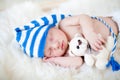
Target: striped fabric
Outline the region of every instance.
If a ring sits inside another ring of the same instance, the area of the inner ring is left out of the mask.
[[[57,23],[61,20],[68,16],[69,16],[71,15],[61,14],[50,14],[52,15],[48,15],[32,21],[28,24],[27,24],[22,27],[18,27],[15,29],[16,33],[16,39],[17,41],[20,45],[23,50],[28,56],[32,57],[36,57],[43,58],[44,56],[44,50],[46,39],[49,29],[55,26],[56,26]]]
[[[120,70],[120,65],[114,58],[114,54],[116,50],[117,39],[116,36],[113,31],[110,25],[108,24],[102,19],[98,17],[94,16],[90,17],[94,19],[95,19],[101,22],[108,28],[110,32],[112,37],[113,37],[114,41],[114,45],[112,49],[112,50],[109,61],[108,60],[108,64],[106,64],[106,67],[109,67],[111,65],[113,71],[117,71]]]
[[[111,57],[113,55],[116,49],[116,47],[117,41],[116,36],[113,31],[110,25],[106,23],[103,19],[95,16],[93,16],[90,18],[97,19],[99,21],[100,21],[108,28],[110,32],[112,37],[113,37],[114,41],[114,45],[112,50]]]

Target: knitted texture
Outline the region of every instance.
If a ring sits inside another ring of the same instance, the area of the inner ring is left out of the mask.
[[[33,57],[38,57],[43,58],[44,56],[44,51],[46,40],[46,39],[49,29],[56,26],[56,24],[58,24],[60,20],[64,19],[66,17],[70,15],[60,14],[50,14],[52,15],[47,15],[32,21],[28,24],[27,24],[22,27],[18,27],[15,29],[16,33],[16,39],[17,41],[20,45],[23,50],[28,56]]]

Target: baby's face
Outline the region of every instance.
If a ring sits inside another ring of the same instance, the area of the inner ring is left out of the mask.
[[[56,28],[51,28],[48,33],[46,41],[45,49],[44,53],[45,57],[55,57],[62,56],[65,52],[68,46],[68,41],[66,36],[63,31],[60,30]]]

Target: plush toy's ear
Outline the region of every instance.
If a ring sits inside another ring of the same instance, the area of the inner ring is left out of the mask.
[[[76,32],[75,37],[82,37],[82,34],[77,33]]]

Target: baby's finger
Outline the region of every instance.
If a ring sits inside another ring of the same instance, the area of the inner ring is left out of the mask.
[[[98,50],[102,49],[101,45],[98,43],[93,44],[95,45],[95,46]]]
[[[100,45],[102,45],[102,42],[98,39],[96,42]]]
[[[107,42],[104,40],[106,39],[101,38],[98,39],[103,43]]]
[[[98,39],[103,43],[105,43],[106,42],[104,38],[99,34],[98,35]]]
[[[96,51],[98,51],[98,49],[95,45],[91,45],[91,48]]]

